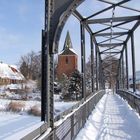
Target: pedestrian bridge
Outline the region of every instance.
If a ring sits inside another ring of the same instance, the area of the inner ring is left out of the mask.
[[[125,140],[123,139],[132,140],[137,140],[140,136],[139,132],[140,130],[140,117],[136,113],[129,105],[128,107],[128,103],[125,101],[119,96],[110,92],[108,92],[108,93],[104,95],[102,99],[100,100],[95,109],[91,114],[87,120],[87,121],[84,127],[80,132],[76,138],[76,140],[94,140],[92,139],[101,140]]]
[[[76,138],[78,140],[86,139],[90,140],[95,138],[96,140],[105,139],[130,139],[134,140],[139,139],[140,122],[137,115],[134,115],[135,111],[140,114],[140,97],[136,93],[137,86],[136,81],[135,48],[136,50],[134,34],[140,24],[140,10],[133,7],[133,4],[137,5],[139,1],[123,0],[109,1],[111,0],[94,0],[93,9],[102,4],[101,9],[98,11],[91,13],[85,17],[82,12],[88,10],[88,6],[81,10],[77,7],[86,2],[92,2],[89,0],[45,0],[45,23],[44,28],[42,31],[42,107],[41,105],[42,111],[41,119],[44,123],[43,125],[23,138],[23,140],[37,139],[52,140],[72,140]],[[82,100],[73,107],[54,118],[53,110],[54,110],[53,100],[54,88],[54,55],[58,53],[58,46],[62,30],[66,22],[70,15],[73,15],[79,22],[79,27],[74,28],[80,28],[80,41],[81,47],[78,49],[81,50],[81,55],[82,93]],[[90,50],[90,58],[91,62],[90,67],[91,94],[87,97],[86,65],[86,49]],[[90,37],[89,45],[87,49],[85,40],[86,36],[85,30]],[[129,70],[132,69],[131,93],[130,91]],[[112,88],[114,94],[105,92],[106,84],[111,90]],[[128,104],[136,111],[131,110],[127,104]],[[80,130],[84,127],[87,130]],[[128,47],[129,49],[129,56],[128,53]]]

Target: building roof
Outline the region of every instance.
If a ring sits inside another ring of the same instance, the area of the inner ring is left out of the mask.
[[[65,41],[62,52],[61,51],[60,55],[77,55],[75,51],[74,52],[73,48],[70,36],[69,31],[68,31],[66,36]]]
[[[24,77],[18,69],[14,66],[6,64],[1,62],[0,65],[0,78],[3,78],[1,79],[6,78],[14,80],[24,80],[25,78]]]

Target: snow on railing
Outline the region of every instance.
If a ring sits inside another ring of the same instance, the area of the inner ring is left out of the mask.
[[[138,95],[130,91],[121,90],[117,90],[117,94],[119,94],[123,99],[127,101],[130,106],[137,111],[137,114],[138,112],[140,116],[140,95]]]
[[[44,139],[47,140],[48,140],[52,138],[55,139],[68,139],[66,140],[74,139],[80,130],[84,125],[88,117],[92,111],[95,107],[98,102],[104,94],[106,92],[104,90],[97,92],[98,93],[92,95],[87,98],[85,102],[83,101],[81,101],[81,102],[70,109],[61,114],[56,120],[59,118],[59,120],[55,122],[54,127],[55,125],[53,132],[52,132]]]
[[[78,103],[69,109],[65,111],[59,115],[54,119],[55,122],[54,127],[54,128],[51,132],[51,129],[47,128],[47,124],[45,124],[40,127],[23,138],[22,140],[30,140],[38,138],[40,140],[41,140],[42,137],[44,137],[43,139],[47,140],[54,139],[74,139],[78,133],[79,131],[84,125],[88,117],[92,111],[95,107],[98,102],[104,94],[105,92],[106,91],[102,90],[97,92],[96,93],[91,95],[88,97],[87,97],[86,101],[82,100]],[[49,129],[49,134],[48,132]]]

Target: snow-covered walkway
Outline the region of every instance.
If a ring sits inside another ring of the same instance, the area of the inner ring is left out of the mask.
[[[118,95],[114,94],[114,95],[110,93],[111,94],[105,94],[98,104],[97,104],[96,108],[89,117],[84,127],[80,132],[76,138],[76,140],[139,140],[140,138],[140,119],[138,115],[129,107],[127,103],[122,100]]]

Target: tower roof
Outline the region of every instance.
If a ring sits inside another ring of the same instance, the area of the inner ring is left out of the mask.
[[[69,31],[68,31],[66,36],[65,41],[62,52],[59,54],[64,55],[77,55],[75,51],[74,52],[71,40]]]
[[[67,31],[67,36],[66,34],[65,42],[63,48],[63,50],[70,49],[68,48],[73,48],[72,45],[71,39],[70,36],[69,31]]]

